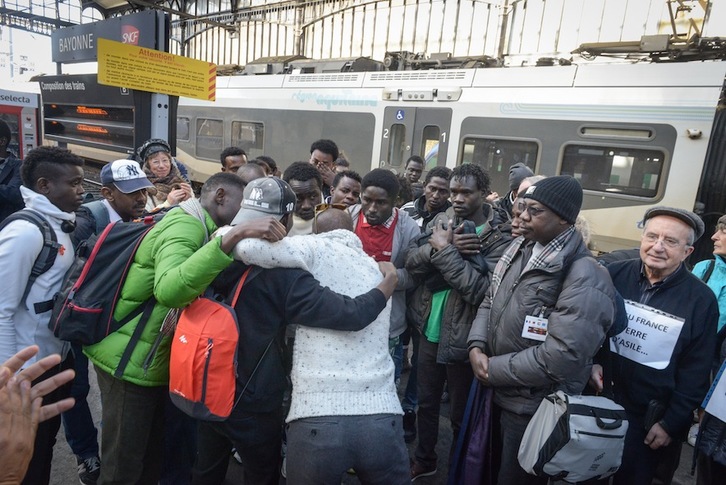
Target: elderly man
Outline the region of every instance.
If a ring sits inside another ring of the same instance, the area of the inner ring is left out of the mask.
[[[574,178],[567,176],[545,178],[529,187],[521,197],[520,236],[510,244],[494,270],[489,290],[474,320],[469,337],[469,357],[476,377],[483,383],[494,388],[495,426],[500,428],[493,447],[499,454],[497,483],[501,485],[544,484],[548,479],[529,475],[518,464],[517,456],[520,443],[528,423],[544,397],[555,390],[562,390],[570,394],[580,394],[587,382],[592,359],[602,344],[615,316],[615,291],[606,271],[595,262],[574,226],[583,198],[582,188]]]
[[[677,467],[680,446],[690,426],[693,410],[697,408],[708,390],[710,366],[715,356],[716,330],[719,317],[718,305],[713,292],[688,270],[683,261],[693,252],[693,243],[704,233],[704,225],[700,218],[691,212],[675,208],[659,206],[645,212],[639,259],[616,262],[607,267],[617,289],[625,299],[629,320],[628,329],[611,339],[613,389],[615,398],[626,410],[630,423],[626,437],[622,466],[615,476],[614,484],[650,484],[659,464],[670,466],[670,478]],[[602,387],[602,367],[593,366],[593,382],[598,389]]]

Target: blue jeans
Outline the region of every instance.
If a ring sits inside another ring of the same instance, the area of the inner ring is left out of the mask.
[[[287,430],[288,439],[287,456],[288,485],[336,485],[341,483],[341,477],[348,469],[353,468],[361,482],[366,484],[395,485],[407,485],[411,483],[408,453],[404,442],[401,416],[390,414],[376,414],[361,416],[331,416],[304,418],[289,423]]]
[[[82,459],[88,459],[99,455],[99,447],[97,439],[97,431],[88,405],[87,398],[90,388],[88,373],[88,359],[82,352],[81,345],[73,343],[71,347],[75,361],[75,377],[72,383],[71,396],[75,398],[75,404],[73,408],[62,414],[62,418],[66,439],[73,453]]]

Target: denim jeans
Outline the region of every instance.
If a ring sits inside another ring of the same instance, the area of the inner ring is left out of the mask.
[[[62,418],[66,439],[73,453],[82,459],[88,459],[99,455],[99,447],[97,439],[97,431],[88,405],[87,398],[90,388],[88,367],[89,363],[87,357],[83,354],[81,345],[74,342],[71,346],[75,362],[75,377],[72,382],[71,395],[75,400],[74,407],[62,414]]]
[[[287,428],[288,440],[287,457],[288,485],[305,485],[309,484],[336,485],[341,483],[341,477],[348,469],[353,468],[362,483],[374,485],[410,485],[410,475],[408,453],[404,442],[401,416],[390,414],[375,414],[362,416],[330,416],[303,418],[290,423]]]

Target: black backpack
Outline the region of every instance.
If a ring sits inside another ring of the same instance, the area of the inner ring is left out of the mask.
[[[107,225],[103,232],[92,236],[78,246],[76,253],[76,260],[66,274],[62,288],[55,296],[49,327],[57,338],[86,345],[90,345],[99,342],[111,333],[117,330],[143,312],[142,320],[138,326],[143,327],[155,305],[153,296],[120,321],[114,320],[113,315],[123,286],[137,250],[146,235],[165,214],[166,212],[143,218],[139,221],[124,222],[120,221]]]
[[[51,268],[54,264],[59,250],[61,246],[57,241],[55,232],[46,219],[36,211],[28,208],[24,208],[10,215],[0,223],[0,232],[11,222],[18,220],[23,220],[31,223],[38,227],[43,237],[44,243],[41,251],[36,258],[26,285],[21,301],[25,301],[36,279]],[[47,312],[52,308],[52,300],[42,302],[34,303],[34,310],[36,314]]]

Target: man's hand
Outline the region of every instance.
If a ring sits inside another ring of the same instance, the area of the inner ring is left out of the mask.
[[[659,423],[655,423],[651,428],[648,433],[644,440],[644,444],[648,445],[651,449],[656,450],[662,447],[668,446],[671,442],[671,438],[665,430]]]
[[[387,299],[391,297],[396,288],[398,281],[397,270],[393,264],[389,262],[378,262],[379,269],[383,275],[383,280],[378,284],[377,288],[383,292]]]
[[[9,380],[26,381],[30,384],[50,369],[60,364],[62,358],[56,353],[43,358],[17,373],[20,368],[40,350],[36,344],[23,349],[7,360],[0,368],[0,393],[4,382],[11,382]],[[34,401],[45,396],[73,379],[75,375],[74,370],[66,370],[35,384],[30,390],[30,400]],[[47,420],[73,407],[74,401],[71,397],[53,404],[40,407],[40,422]]]
[[[481,251],[481,243],[477,234],[468,233],[468,234],[463,233],[464,229],[464,225],[462,224],[454,229],[453,234],[453,244],[462,256],[467,256],[479,254]]]
[[[489,374],[488,368],[489,366],[489,358],[481,349],[474,347],[469,352],[469,358],[475,377],[483,384],[488,384]]]
[[[0,366],[0,470],[2,470],[3,483],[21,483],[33,453],[34,442],[38,424],[72,408],[75,402],[73,398],[68,398],[49,405],[42,406],[43,397],[70,381],[75,375],[74,370],[67,370],[42,381],[31,387],[31,383],[48,370],[58,365],[61,360],[60,355],[54,354],[39,360],[18,373],[19,369],[39,351],[38,346],[34,345],[21,350]]]
[[[492,204],[494,203],[500,198],[498,193],[496,192],[491,192],[490,194],[486,196],[485,200],[490,204]]]
[[[316,163],[315,165],[321,175],[323,179],[324,184],[332,187],[336,172],[329,167],[329,166],[324,163]]]
[[[234,226],[222,236],[221,249],[226,253],[230,253],[236,244],[242,239],[249,238],[263,239],[272,242],[280,241],[287,233],[286,227],[280,223],[277,219],[271,216],[250,220],[246,221]]]
[[[597,364],[593,364],[591,369],[591,373],[588,384],[598,393],[602,392],[603,388],[603,369],[601,365]]]
[[[434,225],[432,234],[429,240],[430,246],[438,251],[443,249],[451,243],[453,239],[452,222],[453,221],[449,221],[444,228],[438,225]]]
[[[13,375],[0,390],[0,466],[1,474],[6,483],[21,483],[33,454],[35,436],[40,417],[41,398],[31,400],[31,392],[30,383]]]

